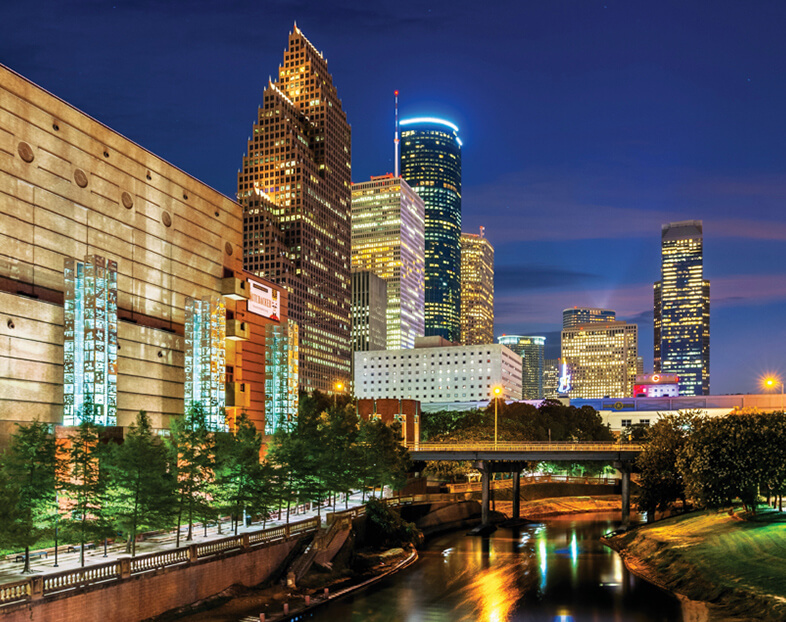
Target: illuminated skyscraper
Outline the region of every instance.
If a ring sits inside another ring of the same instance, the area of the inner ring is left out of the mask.
[[[467,345],[486,344],[494,342],[494,249],[484,235],[484,228],[480,227],[480,234],[462,233],[460,238],[461,250],[461,343]]]
[[[455,343],[460,340],[461,285],[460,278],[461,263],[459,239],[461,234],[461,145],[457,126],[445,120],[432,118],[414,118],[401,121],[401,175],[425,202],[425,332],[427,336],[437,335]]]
[[[594,308],[586,308],[574,307],[563,310],[563,329],[573,328],[579,325],[596,322],[603,322],[614,321],[616,317],[615,311],[606,309]]]
[[[387,282],[387,303],[386,316],[388,349],[413,348],[416,337],[424,335],[424,202],[405,180],[388,175],[371,178],[369,182],[355,183],[352,188],[352,269],[372,272]]]
[[[350,265],[351,135],[349,126],[325,59],[295,25],[276,80],[268,83],[238,179],[238,196],[244,207],[244,262],[246,270],[285,286],[289,292],[289,317],[299,325],[300,387],[306,390],[332,391],[335,381],[350,376]]]
[[[503,335],[498,338],[498,342],[504,345],[521,356],[523,364],[522,369],[522,399],[529,400],[543,399],[544,395],[544,363],[545,337],[537,336]]]
[[[620,321],[594,322],[563,330],[561,336],[561,357],[566,371],[570,376],[568,396],[574,398],[632,397],[637,373],[637,326]]]
[[[387,320],[386,314],[387,308],[388,284],[382,278],[367,270],[361,271],[352,270],[352,334],[351,351],[386,350]]]
[[[661,280],[654,283],[654,369],[656,373],[675,374],[679,377],[680,395],[708,395],[710,378],[709,371],[709,328],[710,282],[703,279],[703,222],[693,220],[665,224],[662,228],[662,253]]]

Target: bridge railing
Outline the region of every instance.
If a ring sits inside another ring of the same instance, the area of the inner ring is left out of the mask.
[[[52,595],[162,569],[168,567],[192,563],[198,560],[220,555],[233,550],[253,549],[270,542],[317,531],[320,527],[320,520],[315,517],[287,525],[252,531],[239,535],[133,557],[122,557],[108,562],[34,577],[11,583],[0,584],[0,614],[3,606],[40,599]]]
[[[534,476],[522,476],[519,481],[522,486],[535,484],[548,483],[583,484],[600,485],[614,485],[619,484],[620,479],[611,477],[590,477],[559,475],[538,475]],[[476,492],[482,490],[482,482],[467,482],[456,484],[447,484],[448,491],[452,493]],[[514,482],[513,478],[509,478],[498,480],[491,480],[491,489],[503,489],[512,488]]]
[[[637,444],[614,442],[597,442],[590,441],[573,443],[557,442],[528,442],[524,443],[512,442],[436,443],[411,443],[406,445],[410,452],[442,452],[471,451],[528,452],[616,452],[621,451],[632,452],[638,452],[642,451],[642,446]]]

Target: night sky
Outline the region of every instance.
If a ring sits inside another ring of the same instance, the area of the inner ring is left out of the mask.
[[[4,1],[0,13],[0,62],[229,196],[234,196],[237,172],[269,74],[275,77],[294,21],[325,55],[353,130],[353,181],[393,171],[393,90],[399,89],[401,116],[441,116],[458,124],[463,145],[463,230],[474,233],[482,224],[496,251],[496,332],[548,336],[547,356],[558,357],[561,310],[574,305],[614,308],[620,319],[637,322],[645,371],[652,369],[652,283],[660,277],[660,225],[673,220],[704,220],[704,275],[711,280],[711,393],[757,392],[758,378],[766,371],[786,373],[784,316],[786,291],[786,1],[612,1],[577,0],[340,2],[159,0],[126,2]]]

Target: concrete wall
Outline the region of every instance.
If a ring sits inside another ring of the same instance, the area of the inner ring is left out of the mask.
[[[91,587],[82,592],[68,592],[60,597],[52,597],[31,603],[4,608],[1,615],[4,622],[138,622],[177,608],[183,607],[214,595],[235,584],[254,586],[266,580],[277,570],[299,541],[295,538],[246,552],[239,552],[214,560],[207,560],[184,567],[173,567]]]

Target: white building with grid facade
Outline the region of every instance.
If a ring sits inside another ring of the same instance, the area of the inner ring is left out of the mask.
[[[415,399],[424,403],[486,401],[491,400],[495,386],[502,389],[500,396],[507,400],[520,398],[522,377],[522,358],[502,344],[491,344],[468,346],[453,345],[438,337],[427,337],[416,341],[415,348],[354,353],[354,384],[356,398],[384,398]]]

